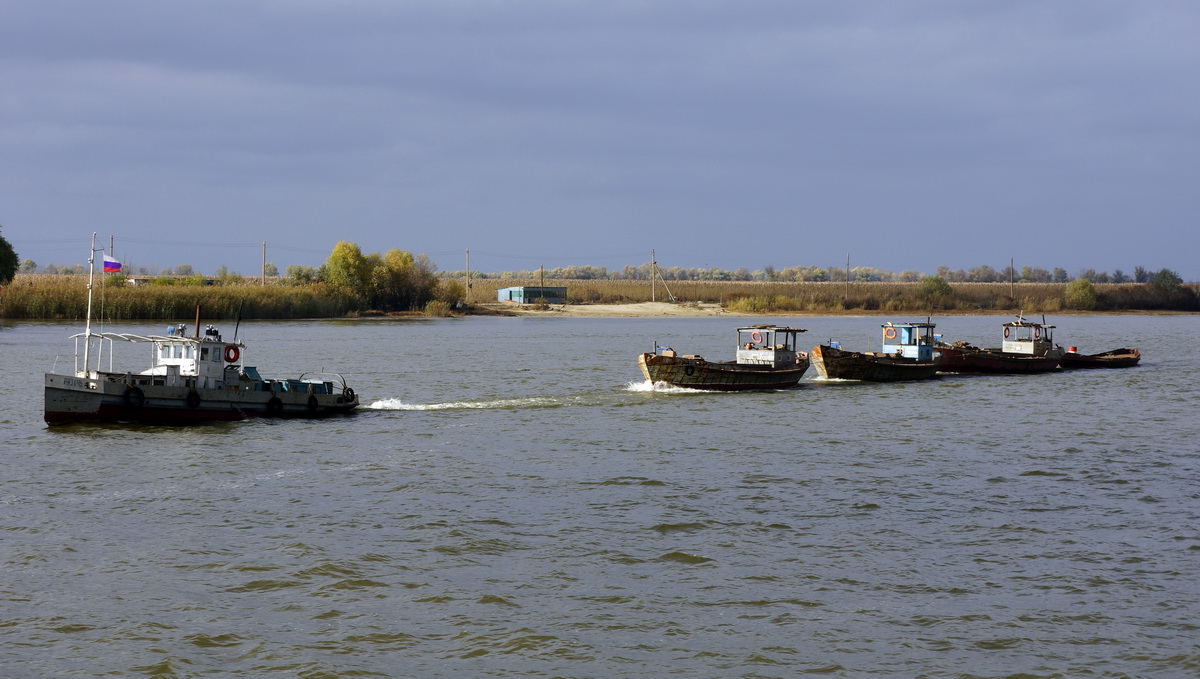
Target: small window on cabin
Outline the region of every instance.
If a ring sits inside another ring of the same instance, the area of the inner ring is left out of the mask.
[[[169,346],[161,346],[161,358],[165,359],[170,358],[170,350]]]
[[[208,360],[209,356],[209,350],[206,346],[201,348],[200,359],[203,360]]]
[[[189,345],[186,349],[186,358],[191,359],[195,359],[195,347]]]
[[[173,349],[173,358],[182,358],[183,354],[183,347],[180,345],[175,345]]]

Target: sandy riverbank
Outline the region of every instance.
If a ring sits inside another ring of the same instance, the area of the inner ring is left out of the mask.
[[[741,316],[745,314],[727,311],[717,304],[709,303],[692,303],[676,304],[661,302],[645,302],[644,303],[618,304],[549,305],[546,309],[538,309],[531,305],[523,306],[509,304],[487,305],[490,310],[512,315],[533,316],[583,316],[608,317],[695,317],[725,315],[732,316]]]
[[[819,311],[790,311],[774,313],[746,313],[729,311],[714,303],[688,303],[644,302],[643,303],[609,304],[550,305],[546,308],[538,308],[533,305],[495,304],[480,305],[479,309],[484,313],[518,316],[610,317],[694,317],[717,316],[741,317],[802,316],[857,316],[924,317],[929,312],[854,309],[846,311],[827,310]],[[1051,313],[1055,316],[1088,315],[1161,315],[1192,314],[1195,312],[1121,310],[1108,312],[1068,310],[1058,310]],[[1019,310],[989,309],[972,310],[937,310],[934,316],[991,315],[1000,317],[1017,314]],[[1044,314],[1038,312],[1024,314],[1030,318]]]

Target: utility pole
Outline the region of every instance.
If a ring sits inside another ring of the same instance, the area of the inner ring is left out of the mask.
[[[267,259],[266,248],[267,244],[266,241],[263,241],[262,246],[262,264],[261,275],[262,285],[265,286],[266,284],[266,271]]]
[[[845,299],[848,300],[850,288],[850,256],[848,252],[846,260],[845,292]]]
[[[655,251],[656,250],[652,249],[652,267],[651,272],[652,294],[652,302],[656,302],[655,274],[657,269],[656,264],[656,256]]]
[[[466,258],[466,271],[465,294],[465,300],[468,305],[471,303],[471,289],[472,285],[471,280],[471,276],[469,252],[469,248],[465,250]]]
[[[1014,258],[1010,256],[1010,298],[1015,299],[1015,293],[1013,281],[1014,275]]]

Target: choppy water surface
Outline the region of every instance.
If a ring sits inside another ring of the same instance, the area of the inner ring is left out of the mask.
[[[310,422],[257,421],[188,428],[109,426],[45,427],[41,421],[41,379],[76,328],[53,323],[0,327],[0,359],[13,393],[0,404],[0,562],[0,675],[16,677],[174,676],[387,677],[793,677],[798,676],[1187,677],[1200,675],[1200,526],[1195,317],[1057,317],[1058,341],[1089,351],[1140,346],[1144,364],[1136,369],[1006,377],[955,377],[893,386],[804,381],[798,390],[720,395],[644,387],[634,357],[658,343],[724,360],[733,354],[735,319],[465,319],[242,324],[249,362],[273,377],[313,368],[340,369],[369,406],[349,418]],[[832,336],[863,349],[883,318],[775,319],[810,329],[812,345]],[[1002,317],[935,318],[946,337],[993,345]]]

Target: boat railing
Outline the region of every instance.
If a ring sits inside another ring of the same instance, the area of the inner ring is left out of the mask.
[[[336,377],[340,383],[343,391],[349,387],[344,377],[339,373],[319,371],[315,371],[313,372],[307,372],[303,373],[299,376],[298,381],[306,381],[306,378],[310,378],[308,381],[313,381],[311,378],[316,377]]]

